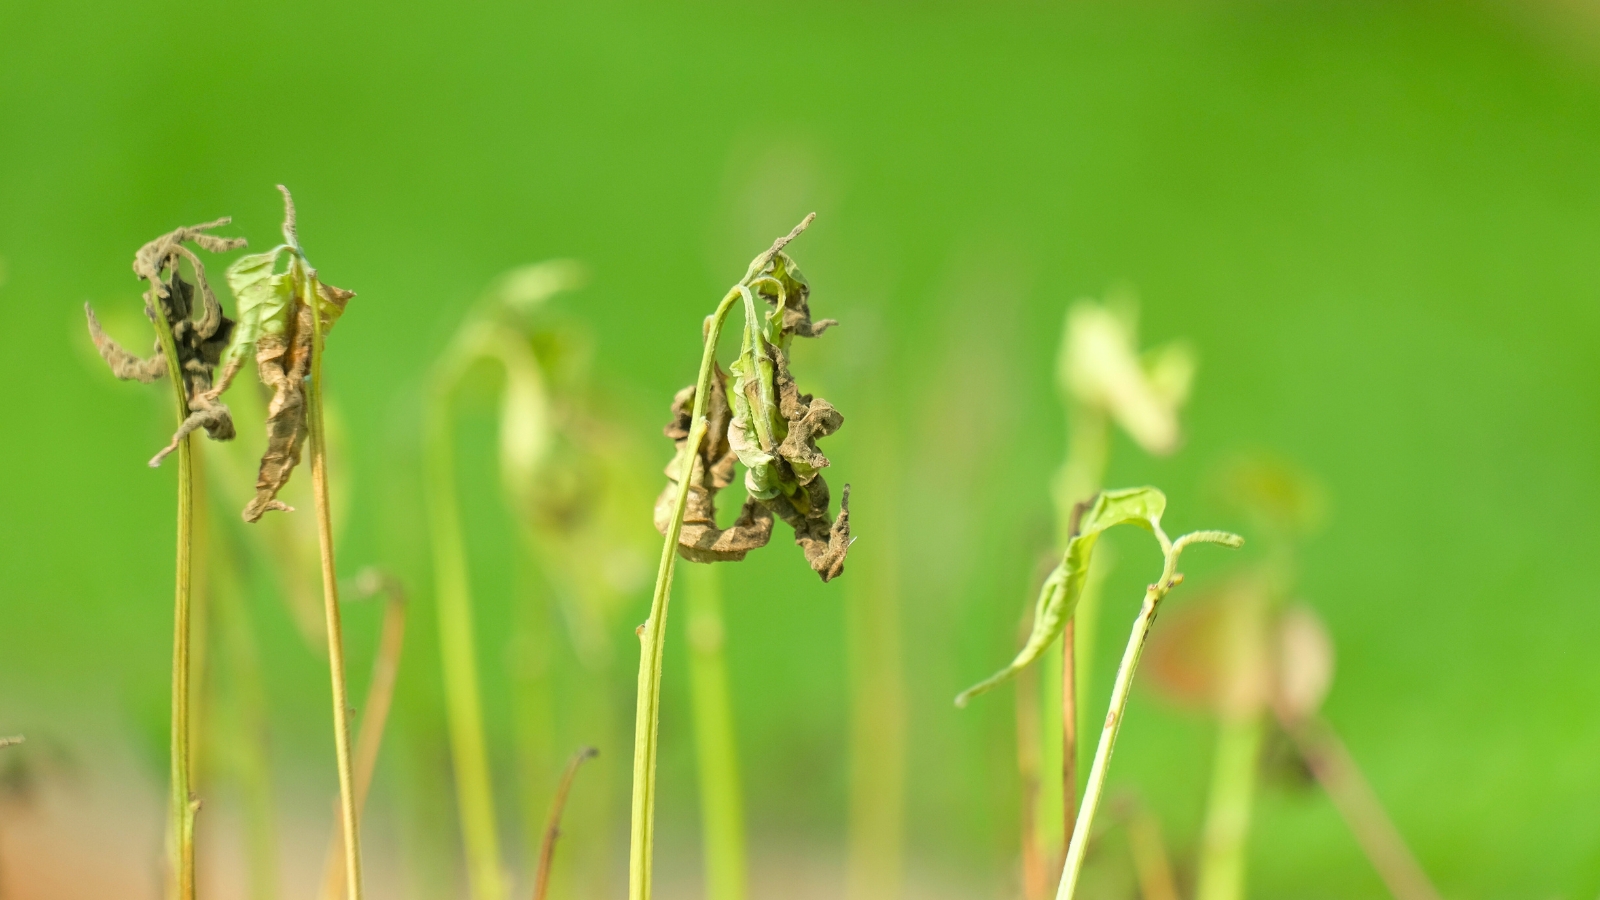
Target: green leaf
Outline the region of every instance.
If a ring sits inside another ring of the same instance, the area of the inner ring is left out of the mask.
[[[1061,633],[1074,612],[1087,578],[1094,548],[1101,533],[1120,524],[1135,524],[1152,530],[1158,526],[1166,504],[1165,494],[1155,488],[1146,487],[1100,492],[1082,516],[1060,562],[1043,584],[1037,603],[1032,630],[1023,648],[1006,668],[957,696],[956,705],[963,708],[970,699],[1001,684],[1035,661]]]
[[[224,360],[225,364],[245,356],[252,350],[262,334],[283,333],[286,329],[294,292],[293,279],[288,272],[274,272],[278,256],[289,249],[285,245],[264,253],[248,255],[239,259],[226,270],[225,277],[238,302],[238,322]]]

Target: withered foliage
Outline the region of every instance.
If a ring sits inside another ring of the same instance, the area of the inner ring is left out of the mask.
[[[304,258],[298,242],[292,197],[281,185],[285,201],[284,243],[265,253],[242,257],[227,272],[228,281],[239,301],[240,321],[237,335],[228,351],[228,363],[222,381],[223,388],[231,381],[247,353],[253,348],[261,382],[273,391],[266,422],[268,442],[258,472],[256,495],[241,514],[246,522],[256,522],[269,510],[291,511],[291,507],[276,498],[300,460],[308,432],[306,384],[312,365],[314,331],[313,306],[322,319],[322,334],[328,333],[355,293],[320,282]],[[288,257],[286,270],[275,271],[280,257]]]
[[[205,232],[232,222],[227,217],[209,223],[177,229],[144,245],[136,254],[132,267],[138,278],[150,284],[144,295],[146,316],[160,329],[163,315],[170,329],[188,412],[168,446],[159,451],[148,463],[154,468],[192,432],[202,427],[213,440],[230,440],[236,433],[228,408],[217,398],[225,385],[213,388],[213,373],[233,335],[237,323],[224,314],[207,280],[203,264],[185,242],[218,254],[245,246],[245,239],[219,237]],[[159,335],[152,358],[140,358],[120,346],[103,331],[89,303],[84,304],[91,338],[117,378],[152,383],[168,374],[167,358]],[[201,295],[200,319],[193,319],[195,288],[179,272],[181,260],[189,261]]]
[[[810,319],[809,286],[793,262],[780,248],[759,257],[739,289],[745,296],[745,332],[740,357],[730,368],[733,380],[731,404],[727,376],[719,366],[711,374],[706,433],[685,477],[684,468],[696,388],[691,386],[677,393],[665,433],[679,449],[666,471],[670,481],[654,507],[657,529],[666,534],[674,512],[679,478],[691,479],[678,551],[684,558],[700,562],[739,560],[770,540],[774,516],[790,524],[810,566],[827,582],[841,573],[850,542],[848,505],[849,485],[844,486],[838,517],[830,517],[830,489],[819,471],[830,464],[816,442],[840,429],[844,418],[828,401],[800,393],[789,370],[788,349],[793,336],[815,337],[837,322]],[[732,483],[735,461],[745,464],[747,498],[734,524],[723,530],[716,523],[715,494]]]

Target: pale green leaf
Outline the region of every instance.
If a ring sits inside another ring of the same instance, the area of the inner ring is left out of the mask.
[[[224,360],[225,365],[250,354],[262,334],[283,333],[286,329],[294,292],[293,279],[289,273],[274,272],[278,257],[290,248],[279,246],[268,252],[241,257],[226,270],[225,277],[238,302],[238,322]]]
[[[1080,518],[1077,531],[1069,541],[1062,559],[1041,588],[1030,635],[1023,648],[1009,665],[989,678],[958,695],[955,705],[964,706],[972,698],[1008,680],[1022,669],[1036,661],[1064,629],[1075,610],[1088,575],[1094,548],[1101,533],[1120,524],[1135,524],[1152,529],[1158,526],[1166,504],[1165,494],[1155,488],[1145,487],[1101,492]]]

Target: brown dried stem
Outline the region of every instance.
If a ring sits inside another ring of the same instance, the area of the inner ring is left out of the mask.
[[[533,900],[545,900],[547,894],[556,843],[560,835],[560,825],[567,799],[579,767],[587,760],[598,756],[598,750],[592,747],[583,747],[572,756],[568,763],[552,800],[551,808],[541,845],[533,892]]]

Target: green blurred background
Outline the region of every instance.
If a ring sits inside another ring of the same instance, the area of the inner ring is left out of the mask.
[[[1179,454],[1154,461],[1118,435],[1109,483],[1162,485],[1174,528],[1246,526],[1206,485],[1236,453],[1268,450],[1315,474],[1332,500],[1326,528],[1305,546],[1299,593],[1321,612],[1339,645],[1339,674],[1326,708],[1425,866],[1448,897],[1594,897],[1600,886],[1600,593],[1587,573],[1596,543],[1600,265],[1600,29],[1585,5],[1368,2],[623,4],[9,3],[0,6],[0,245],[6,398],[0,474],[0,733],[27,732],[38,787],[0,806],[0,883],[14,896],[154,896],[158,888],[170,620],[173,469],[143,465],[170,431],[166,392],[114,381],[91,351],[80,308],[88,299],[136,349],[147,346],[128,262],[139,244],[174,227],[228,214],[257,249],[276,241],[280,181],[296,191],[303,243],[328,280],[360,292],[329,344],[328,381],[347,508],[340,524],[342,569],[380,564],[411,585],[414,610],[398,700],[367,823],[375,895],[417,897],[460,893],[421,482],[421,399],[429,364],[490,279],[513,266],[559,256],[584,263],[588,286],[552,303],[592,336],[594,396],[637,450],[641,560],[654,565],[648,508],[671,448],[660,434],[672,393],[693,378],[699,321],[754,254],[811,209],[819,220],[791,251],[811,279],[813,312],[844,324],[796,352],[799,380],[847,415],[825,448],[857,499],[852,573],[821,586],[785,536],[724,573],[729,651],[758,898],[841,896],[847,855],[848,607],[876,590],[898,609],[906,715],[905,897],[1016,897],[1017,783],[1010,689],[957,712],[949,698],[1007,658],[1052,527],[1048,487],[1067,429],[1052,377],[1063,309],[1073,299],[1128,285],[1139,291],[1145,341],[1190,338],[1201,362]],[[497,487],[493,377],[463,392],[458,447],[491,738],[512,864],[521,871],[514,755],[517,610],[546,587],[519,544]],[[311,889],[334,788],[322,656],[297,630],[276,579],[247,565],[248,599],[264,663],[286,890]],[[1265,788],[1251,842],[1251,897],[1384,896],[1344,825],[1321,794]],[[1157,808],[1176,855],[1193,854],[1208,778],[1212,725],[1137,691],[1111,778]],[[669,625],[660,806],[663,896],[695,896],[700,863],[681,616]],[[610,703],[623,726],[600,758],[612,806],[625,806],[635,642],[650,585],[636,580],[613,624]],[[1092,696],[1102,697],[1141,588],[1159,565],[1144,543],[1118,535]],[[201,850],[213,896],[243,896],[227,778],[218,774]],[[363,691],[380,607],[349,609],[352,678]],[[612,828],[570,851],[620,883],[626,831]],[[1194,583],[1236,562],[1198,551],[1187,568]],[[563,725],[561,751],[589,738]]]

